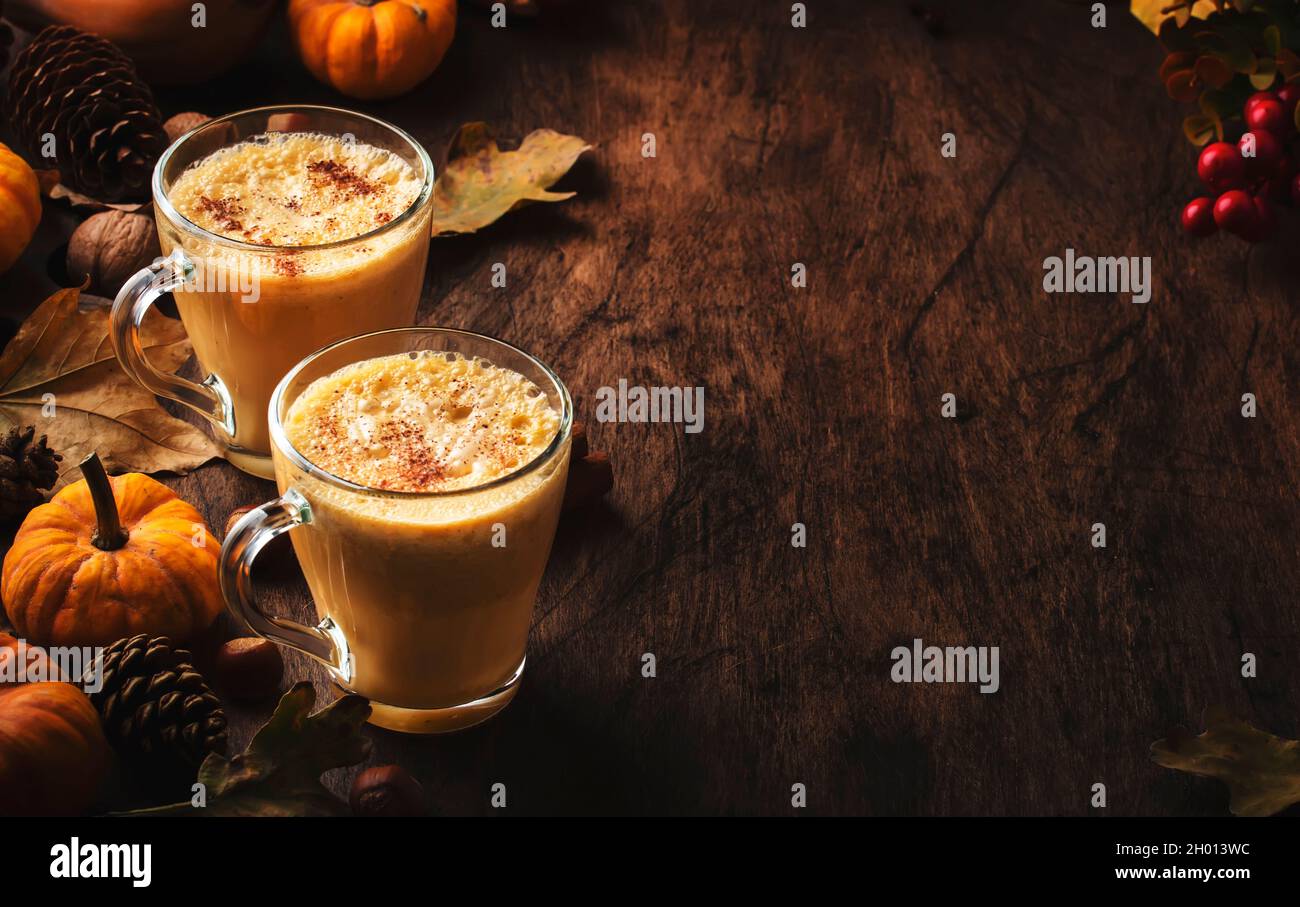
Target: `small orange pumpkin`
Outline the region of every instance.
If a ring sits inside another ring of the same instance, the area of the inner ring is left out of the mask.
[[[20,157],[4,145],[0,143],[0,273],[7,271],[17,260],[32,238],[41,218],[40,190],[37,178],[31,167]]]
[[[84,693],[72,684],[53,681],[8,683],[6,671],[0,671],[0,816],[67,815],[83,812],[93,803],[110,761],[109,747],[97,712]],[[26,668],[37,676],[56,676],[60,673],[43,648],[26,646]],[[0,665],[19,654],[18,640],[6,633],[0,633]]]
[[[97,712],[85,694],[70,683],[48,681],[0,685],[0,815],[13,816],[50,815],[70,815],[84,812],[93,803],[111,760],[110,752]]]
[[[21,641],[6,633],[0,631],[0,687],[12,682],[25,682],[35,680],[62,680],[66,679],[58,667],[41,647]],[[14,662],[11,667],[8,663],[11,658]]]
[[[209,627],[222,609],[217,576],[217,546],[199,512],[161,483],[137,472],[108,479],[97,456],[92,454],[80,465],[85,479],[62,489],[51,501],[29,512],[4,560],[0,589],[6,611],[18,634],[42,646],[106,646],[119,639],[141,633],[188,641]]]
[[[453,39],[456,17],[456,0],[291,0],[288,11],[290,30],[300,59],[315,78],[347,96],[362,99],[390,98],[405,93],[427,78],[437,68]]]

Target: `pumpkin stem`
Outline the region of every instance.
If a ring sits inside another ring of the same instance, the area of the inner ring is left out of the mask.
[[[97,453],[92,452],[79,465],[93,502],[97,521],[97,529],[91,541],[100,550],[115,550],[120,548],[127,542],[128,534],[121,526],[119,513],[113,493],[110,480]]]

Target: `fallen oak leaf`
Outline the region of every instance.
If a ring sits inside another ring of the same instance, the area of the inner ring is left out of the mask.
[[[1186,19],[1192,17],[1204,19],[1223,3],[1213,0],[1195,0],[1194,4],[1185,0],[1131,0],[1129,12],[1154,34],[1159,34],[1161,23],[1170,16],[1176,16],[1181,24]]]
[[[63,457],[64,468],[55,489],[75,477],[76,465],[91,452],[99,451],[106,467],[113,472],[186,472],[219,455],[217,447],[202,430],[161,410],[152,394],[135,384],[119,367],[108,338],[108,310],[102,306],[84,310],[78,307],[80,293],[76,288],[57,291],[26,320],[0,356],[0,430],[33,423]],[[180,323],[152,311],[143,326],[142,341],[150,360],[161,369],[175,372],[189,357],[192,350]]]
[[[1193,774],[1217,778],[1226,783],[1230,791],[1229,811],[1238,816],[1264,816],[1276,813],[1300,801],[1300,742],[1277,737],[1231,717],[1221,709],[1207,709],[1205,719],[1207,731],[1195,737],[1181,728],[1175,729],[1167,737],[1152,744],[1151,757],[1158,765]]]
[[[316,696],[312,683],[301,680],[284,694],[269,721],[257,732],[243,753],[232,758],[211,752],[200,767],[197,780],[205,786],[209,803],[200,809],[187,802],[114,814],[118,816],[200,816],[227,817],[348,816],[350,807],[320,783],[320,776],[327,770],[359,764],[369,756],[372,742],[360,732],[371,711],[368,699],[352,694],[345,695],[311,715]]]
[[[433,188],[431,232],[433,236],[471,233],[489,225],[516,208],[533,201],[558,202],[572,197],[577,193],[548,191],[572,166],[579,156],[594,147],[580,138],[542,128],[530,133],[516,150],[502,152],[483,122],[472,122],[461,126],[448,149],[446,162]]]

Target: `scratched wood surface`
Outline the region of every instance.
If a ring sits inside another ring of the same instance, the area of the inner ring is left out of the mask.
[[[541,125],[582,135],[599,146],[564,183],[578,199],[522,211],[478,236],[434,241],[420,320],[503,336],[555,366],[589,422],[600,385],[704,385],[707,421],[700,435],[669,425],[593,425],[592,441],[614,461],[618,485],[603,509],[563,521],[536,609],[524,686],[515,703],[490,724],[452,737],[416,739],[374,730],[374,762],[398,761],[424,781],[434,814],[490,814],[489,786],[506,783],[510,813],[791,814],[791,785],[805,783],[811,814],[1087,814],[1091,785],[1107,784],[1110,814],[1225,814],[1225,789],[1155,767],[1146,750],[1171,725],[1198,726],[1204,706],[1219,703],[1271,732],[1297,737],[1297,495],[1295,261],[1284,241],[1254,250],[1227,238],[1192,245],[1176,231],[1176,211],[1195,192],[1193,156],[1154,73],[1162,57],[1152,37],[1113,5],[1109,28],[1092,29],[1086,5],[1052,2],[943,3],[948,34],[933,37],[901,2],[811,2],[808,28],[791,29],[787,3],[590,2],[577,16],[495,29],[468,7],[443,68],[408,98],[361,107],[408,129],[438,157],[458,123],[482,118],[510,142]],[[298,71],[277,31],[253,62],[197,97],[164,93],[165,110],[228,111],[282,101],[340,102]],[[1083,254],[1152,256],[1154,291],[1145,307],[1113,294],[1045,295],[1042,260],[1070,248]],[[891,683],[890,650],[917,637],[929,644],[999,646],[1001,689]],[[219,527],[233,508],[272,497],[274,489],[220,462],[169,482]],[[269,608],[305,620],[313,615],[304,584],[291,578],[262,583]],[[51,215],[29,265],[65,237],[71,221]],[[230,709],[240,747],[269,710]],[[290,654],[288,675],[324,682],[323,670]],[[1259,677],[1241,678],[1242,653],[1258,655]],[[508,287],[490,288],[492,263],[506,263]],[[956,159],[938,154],[943,132],[957,136]],[[1257,419],[1239,415],[1244,392],[1258,397]],[[807,288],[789,286],[793,263],[807,265]],[[942,394],[956,395],[958,418],[940,416]],[[792,523],[807,525],[807,548],[791,546]],[[1107,548],[1089,544],[1094,522],[1107,525]],[[641,678],[644,652],[656,654],[658,677]],[[32,278],[20,275],[0,284],[15,298]],[[645,132],[655,133],[657,158],[640,155]],[[353,772],[334,772],[328,781],[345,794]]]

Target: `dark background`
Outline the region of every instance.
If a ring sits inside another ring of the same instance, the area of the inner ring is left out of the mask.
[[[1147,747],[1173,725],[1194,727],[1212,703],[1280,736],[1299,737],[1294,670],[1298,454],[1290,395],[1295,375],[1295,218],[1271,245],[1183,238],[1176,217],[1196,189],[1195,154],[1155,73],[1164,54],[1123,4],[1111,4],[1108,28],[1092,29],[1089,3],[931,1],[947,28],[935,37],[901,0],[811,2],[807,29],[790,28],[789,2],[587,2],[578,15],[491,28],[486,13],[462,4],[455,43],[435,76],[407,97],[376,105],[350,101],[309,80],[278,24],[250,63],[199,90],[160,93],[165,115],[193,108],[213,115],[276,102],[313,101],[361,108],[410,130],[437,160],[460,122],[485,119],[509,145],[542,125],[582,136],[598,145],[562,183],[577,199],[517,212],[477,236],[434,240],[420,321],[500,335],[556,367],[590,423],[596,388],[617,383],[706,386],[706,430],[690,436],[674,425],[593,424],[592,446],[610,452],[618,484],[604,507],[564,519],[537,605],[524,684],[514,704],[489,724],[452,737],[415,739],[372,729],[375,763],[397,761],[422,779],[435,814],[489,814],[489,786],[506,783],[510,813],[1224,815],[1227,789],[1154,766]],[[1042,262],[1070,246],[1082,254],[1152,256],[1155,291],[1145,307],[1118,295],[1045,295]],[[1002,689],[891,683],[890,650],[917,637],[929,644],[999,646]],[[275,489],[217,462],[170,483],[219,528],[233,508],[271,498]],[[43,271],[77,220],[53,204],[23,266],[0,281],[7,309],[32,309],[51,287]],[[289,579],[263,585],[269,608],[306,620],[313,614],[304,585]],[[238,749],[270,710],[230,709]],[[286,679],[313,678],[325,695],[324,670],[290,653]],[[1088,808],[1093,783],[1107,784],[1109,808]],[[1258,655],[1259,677],[1241,678],[1242,653]],[[790,287],[792,263],[807,264],[808,288]],[[794,782],[808,786],[807,810],[790,808]],[[792,523],[807,524],[808,548],[790,546]],[[1241,418],[1242,393],[1257,395],[1259,417]],[[940,417],[942,394],[956,394],[959,418]],[[957,135],[957,158],[939,156],[942,133]],[[1106,523],[1108,548],[1091,547],[1092,523]],[[643,652],[657,655],[658,677],[640,677]],[[656,134],[658,158],[641,157],[642,133]],[[496,261],[508,267],[507,289],[489,286]],[[332,773],[329,783],[344,795],[355,771]]]

